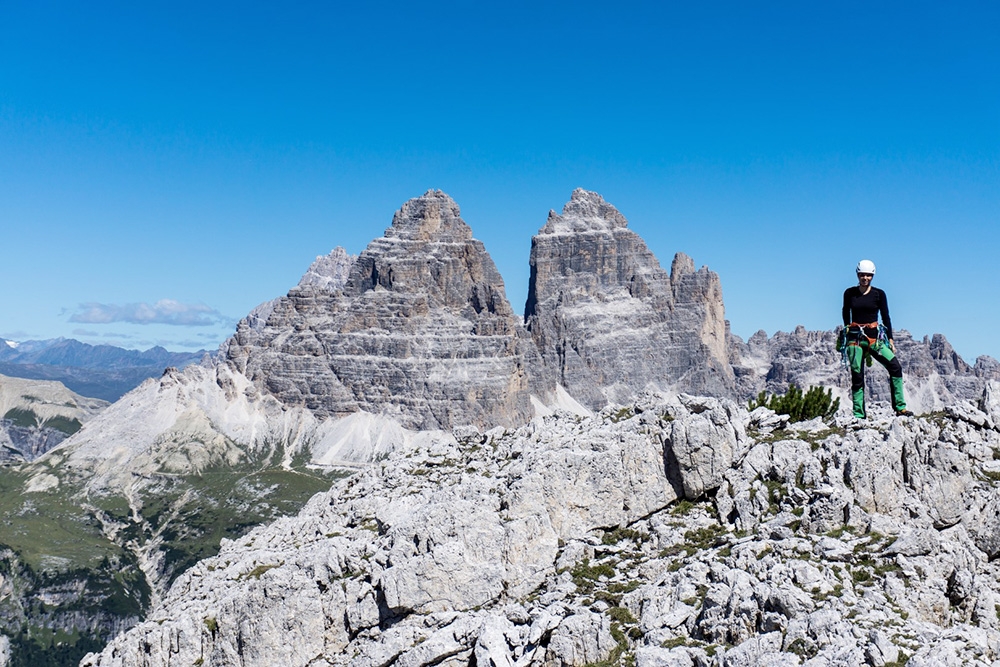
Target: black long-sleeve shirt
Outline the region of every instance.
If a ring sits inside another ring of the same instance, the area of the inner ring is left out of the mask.
[[[890,340],[894,337],[885,292],[878,288],[872,286],[867,294],[863,294],[859,286],[853,286],[844,291],[842,316],[845,327],[852,322],[863,324],[876,323],[880,314],[882,323],[886,330],[887,336]]]

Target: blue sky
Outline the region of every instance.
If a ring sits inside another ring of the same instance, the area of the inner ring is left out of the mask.
[[[515,310],[524,308],[531,237],[578,186],[599,192],[623,213],[666,268],[678,250],[720,273],[728,318],[736,335],[837,326],[842,290],[853,282],[853,265],[863,257],[879,265],[875,283],[888,291],[894,324],[918,337],[941,331],[968,361],[983,353],[1000,359],[996,299],[1000,286],[1000,5],[990,2],[947,3],[655,2],[87,3],[3,0],[0,11],[0,337],[16,340],[62,336],[141,348],[160,343],[173,350],[214,348],[250,308],[293,287],[313,259],[340,244],[355,254],[383,232],[401,203],[434,187],[450,194],[495,259]]]

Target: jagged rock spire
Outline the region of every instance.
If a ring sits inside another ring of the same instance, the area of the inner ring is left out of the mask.
[[[352,265],[345,284],[336,291],[296,288],[276,303],[263,329],[254,337],[237,338],[228,351],[228,358],[260,386],[287,404],[306,406],[320,416],[341,416],[360,410],[394,416],[406,427],[445,428],[467,424],[483,427],[520,424],[531,417],[528,366],[541,364],[538,354],[506,298],[502,279],[487,251],[460,216],[458,205],[442,191],[430,191],[403,204],[383,238],[373,240]]]
[[[560,215],[551,211],[546,223],[532,241],[529,290],[524,319],[548,368],[569,393],[593,409],[611,402],[624,402],[648,386],[730,396],[734,377],[727,360],[726,329],[719,276],[705,268],[695,272],[693,261],[681,253],[674,260],[671,274],[667,274],[639,236],[627,228],[625,217],[597,193],[576,189]]]

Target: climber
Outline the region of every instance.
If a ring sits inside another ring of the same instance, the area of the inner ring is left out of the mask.
[[[850,368],[853,412],[855,418],[862,419],[866,417],[864,393],[865,375],[865,365],[871,365],[872,358],[888,369],[893,407],[896,415],[912,416],[905,403],[901,363],[896,359],[892,328],[885,291],[871,285],[875,272],[875,264],[867,259],[860,261],[855,269],[859,285],[850,287],[844,292],[842,313],[844,328],[838,340],[837,350],[844,353],[845,361]],[[878,322],[880,314],[882,322]]]

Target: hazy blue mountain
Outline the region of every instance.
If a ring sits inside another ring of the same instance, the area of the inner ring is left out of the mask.
[[[208,353],[205,349],[194,352],[171,352],[159,346],[143,351],[131,350],[109,345],[92,345],[72,339],[58,338],[46,340],[31,340],[17,343],[15,347],[0,338],[0,374],[29,379],[60,381],[71,390],[83,395],[113,402],[146,379],[160,376],[167,367],[182,368],[203,358]]]

